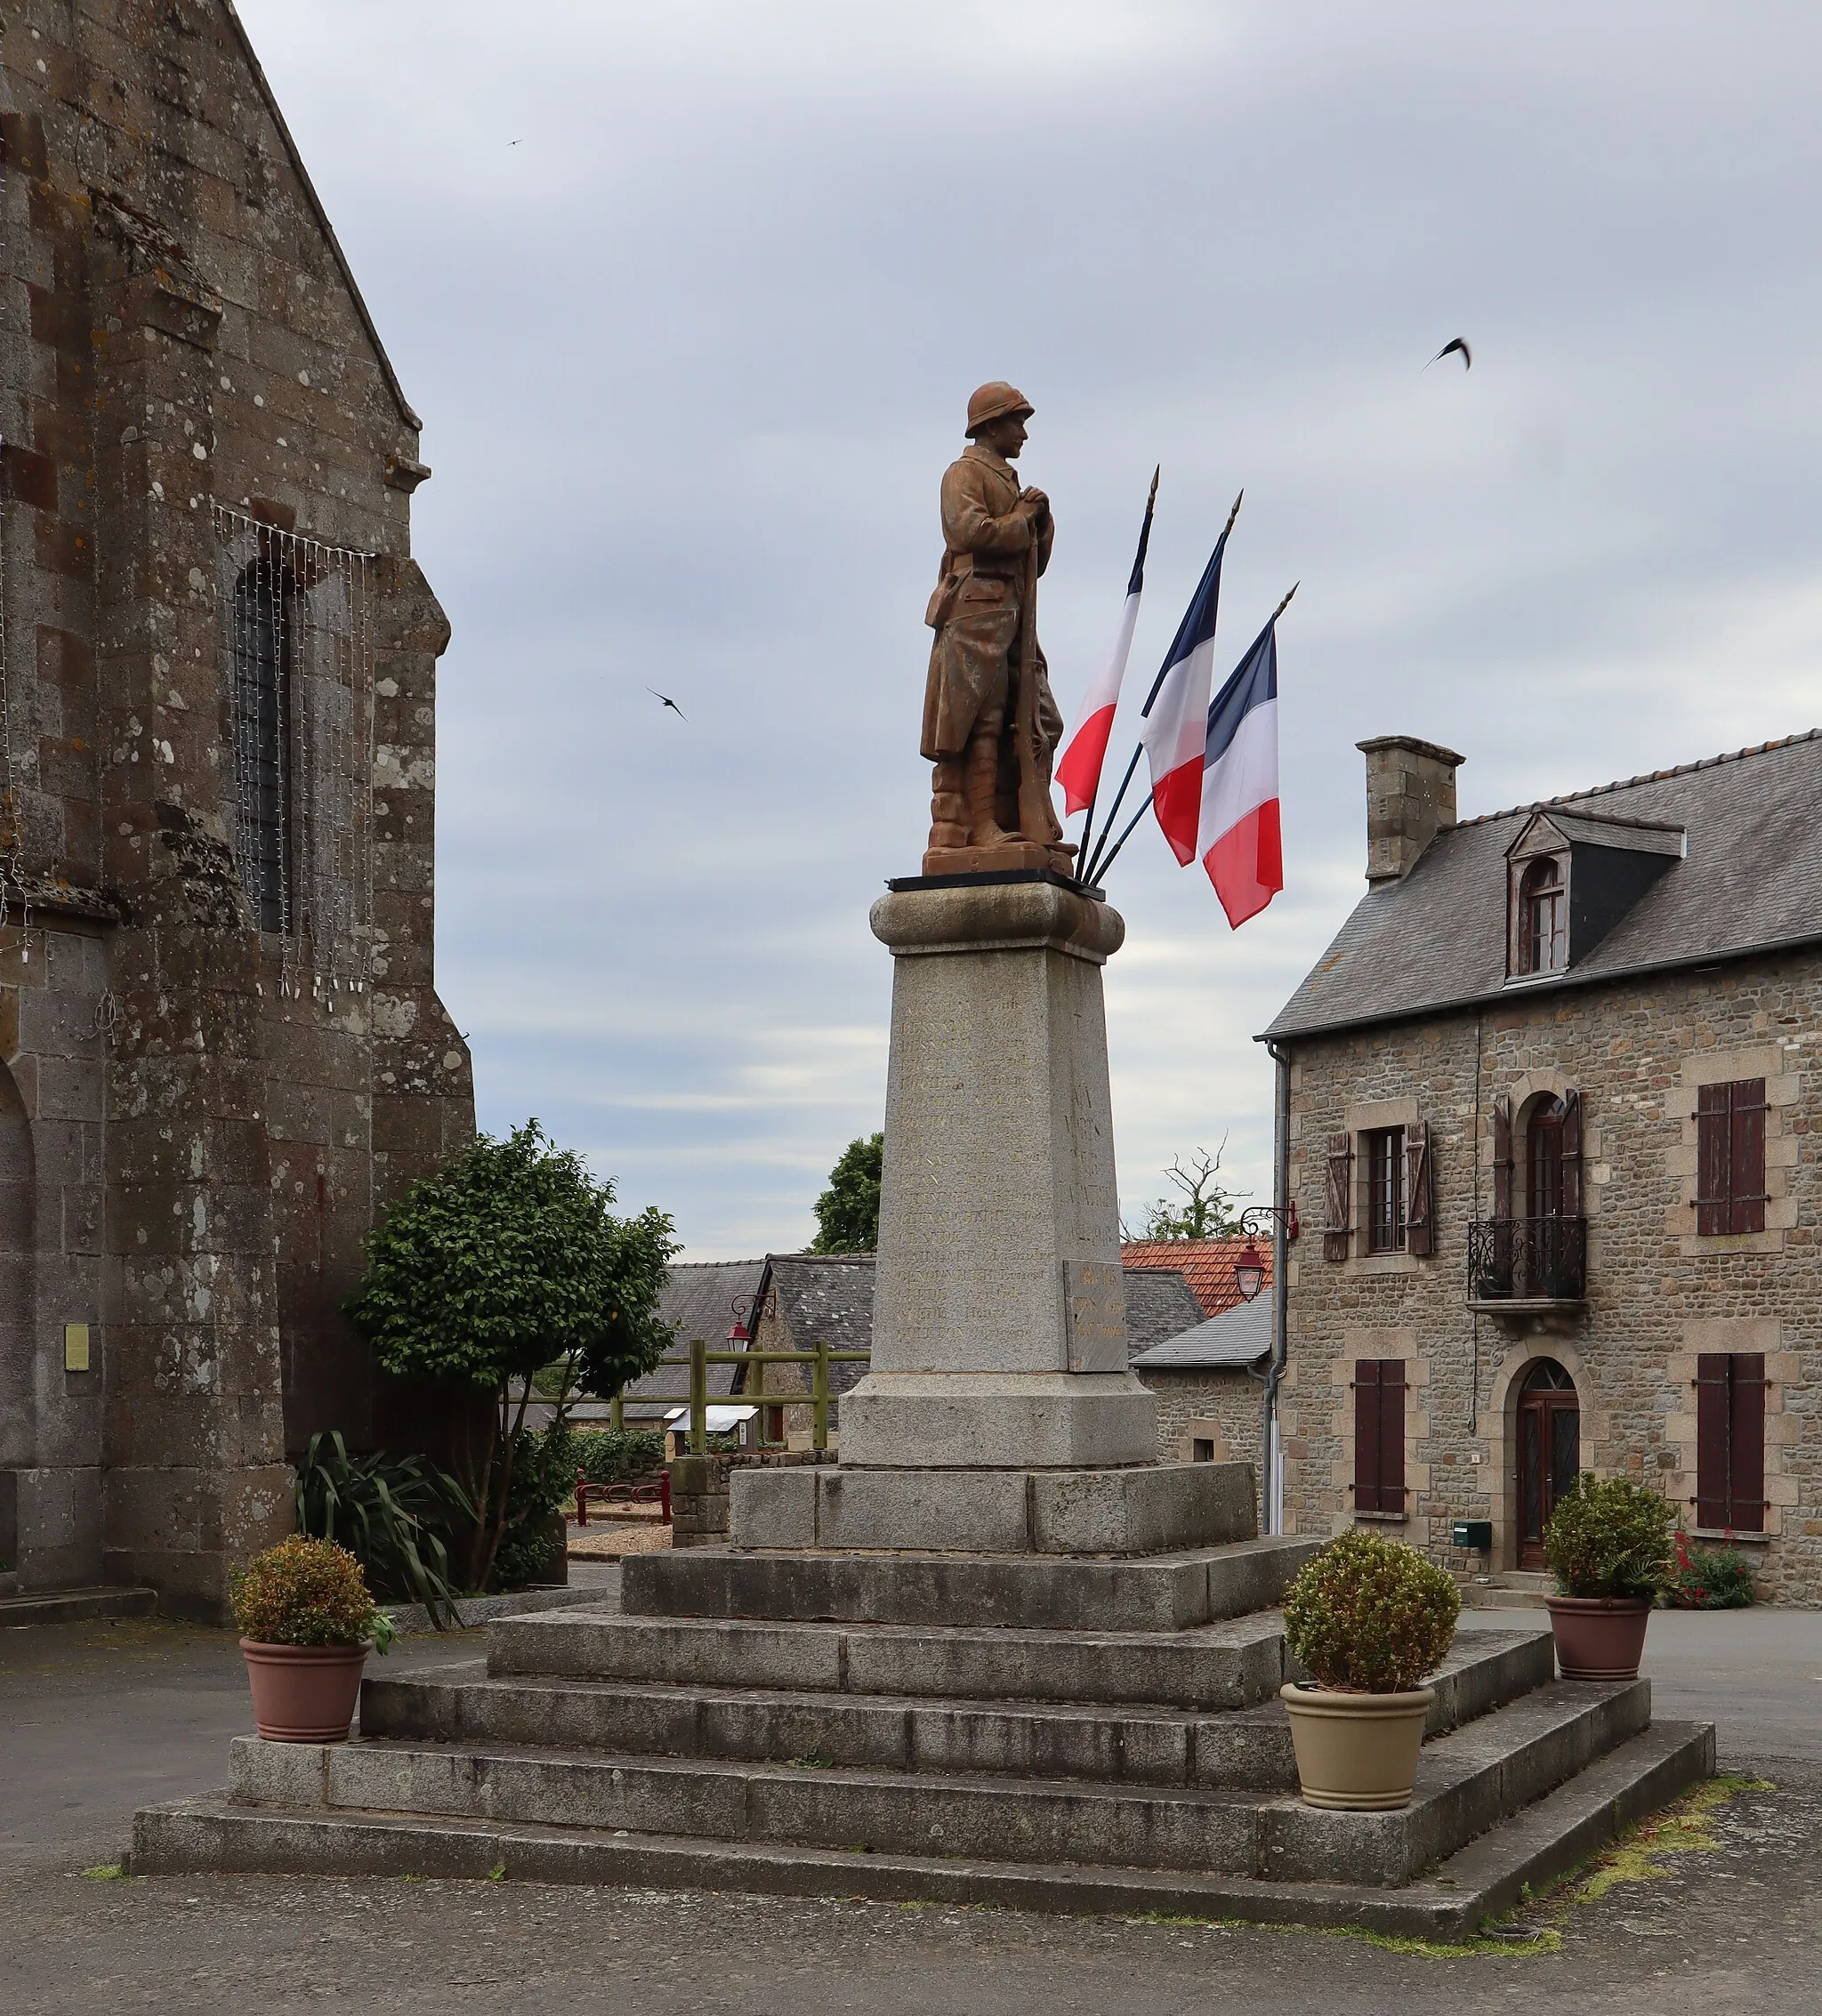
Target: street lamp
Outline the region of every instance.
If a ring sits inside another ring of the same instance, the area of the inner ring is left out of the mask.
[[[1277,1206],[1261,1206],[1250,1207],[1241,1214],[1238,1230],[1247,1242],[1235,1266],[1235,1278],[1240,1295],[1247,1302],[1254,1301],[1264,1286],[1269,1265],[1254,1242],[1259,1236],[1270,1236],[1270,1229],[1282,1221],[1286,1243],[1296,1240],[1300,1230],[1294,1201],[1281,1212]]]

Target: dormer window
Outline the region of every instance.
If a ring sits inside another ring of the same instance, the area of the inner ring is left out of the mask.
[[[1524,973],[1555,972],[1567,965],[1567,892],[1560,861],[1550,856],[1531,860],[1522,873],[1520,893],[1520,971]]]

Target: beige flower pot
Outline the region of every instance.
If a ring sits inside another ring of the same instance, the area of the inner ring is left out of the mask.
[[[1391,1694],[1344,1693],[1286,1684],[1280,1691],[1289,1718],[1302,1797],[1310,1806],[1350,1810],[1381,1810],[1399,1809],[1410,1803],[1423,1730],[1436,1690],[1428,1688]]]

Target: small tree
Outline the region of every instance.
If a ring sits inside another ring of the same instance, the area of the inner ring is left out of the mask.
[[[535,1119],[503,1140],[482,1134],[447,1167],[407,1189],[366,1241],[367,1273],[346,1311],[391,1374],[482,1389],[492,1397],[484,1446],[464,1449],[462,1480],[479,1515],[468,1560],[468,1586],[484,1586],[507,1526],[515,1464],[524,1450],[531,1372],[560,1359],[569,1368],[555,1398],[560,1428],[577,1391],[610,1393],[653,1367],[673,1338],[657,1313],[668,1260],[677,1249],[670,1218],[654,1208],[625,1220],[614,1215],[612,1182],[594,1179],[577,1153],[559,1150]]]
[[[819,1228],[810,1251],[826,1254],[874,1252],[877,1246],[882,1181],[883,1137],[882,1132],[851,1141],[832,1170],[828,1187],[818,1198],[814,1207]]]
[[[1186,1169],[1179,1157],[1164,1172],[1182,1195],[1180,1201],[1161,1198],[1148,1209],[1138,1237],[1149,1240],[1180,1240],[1235,1238],[1240,1233],[1239,1216],[1233,1201],[1251,1192],[1234,1191],[1215,1181],[1228,1140],[1225,1134],[1213,1157],[1198,1147]]]

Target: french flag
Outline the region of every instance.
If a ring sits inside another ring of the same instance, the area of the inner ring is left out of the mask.
[[[1111,648],[1090,684],[1080,714],[1055,766],[1054,778],[1064,788],[1066,818],[1092,804],[1096,794],[1137,622],[1143,585],[1143,575],[1159,477],[1155,471],[1118,630]]]
[[[1284,886],[1278,768],[1278,681],[1275,613],[1207,710],[1198,818],[1201,859],[1233,929],[1262,910]]]
[[[1197,858],[1213,645],[1225,544],[1233,521],[1231,516],[1212,554],[1149,699],[1140,730],[1140,741],[1147,754],[1152,786],[1152,802],[1159,826],[1181,867]]]

